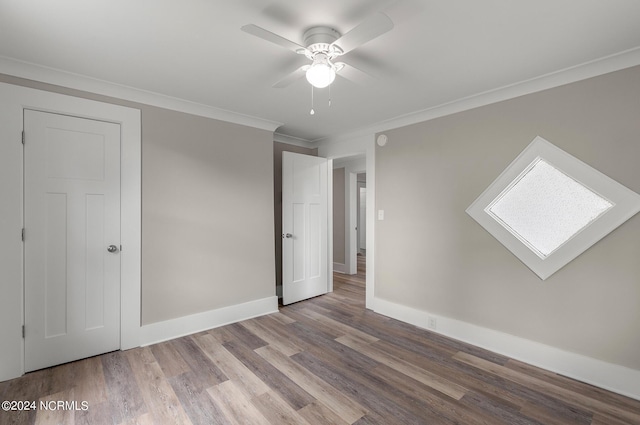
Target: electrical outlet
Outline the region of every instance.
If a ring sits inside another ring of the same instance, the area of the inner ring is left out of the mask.
[[[428,323],[427,325],[428,329],[435,330],[437,329],[437,320],[435,317],[431,316],[429,316],[428,319]]]

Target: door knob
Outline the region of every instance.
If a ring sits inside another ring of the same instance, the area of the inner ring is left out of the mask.
[[[108,245],[107,251],[111,253],[114,253],[118,251],[118,247],[115,245],[110,245],[109,247]]]
[[[287,238],[292,238],[293,236],[292,234],[288,233],[286,233],[285,236]]]

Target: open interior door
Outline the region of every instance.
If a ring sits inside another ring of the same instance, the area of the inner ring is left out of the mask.
[[[329,289],[328,250],[328,188],[329,160],[322,158],[288,152],[283,152],[283,281],[283,301],[284,305],[327,293]]]

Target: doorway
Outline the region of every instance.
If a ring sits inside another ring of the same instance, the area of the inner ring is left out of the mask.
[[[2,140],[16,142],[2,144],[0,159],[0,168],[3,177],[0,186],[0,194],[4,200],[1,208],[3,220],[0,220],[0,238],[3,242],[0,251],[0,281],[16,283],[3,287],[3,295],[0,299],[0,332],[3,342],[0,346],[0,381],[16,378],[24,374],[24,340],[21,330],[24,325],[24,249],[19,230],[24,227],[23,164],[23,145],[19,140],[24,128],[23,123],[25,105],[30,105],[29,109],[38,110],[120,124],[121,148],[121,229],[120,242],[123,248],[121,253],[120,336],[120,349],[134,348],[140,345],[141,231],[141,111],[137,109],[0,82],[0,107],[3,111],[0,132]],[[25,238],[29,238],[29,230],[25,228]],[[30,138],[26,134],[26,144]]]
[[[333,212],[334,223],[333,228],[334,270],[347,276],[360,277],[364,285],[366,281],[366,274],[363,269],[359,275],[358,266],[364,267],[366,263],[366,194],[360,195],[360,189],[366,189],[366,157],[362,154],[334,159],[333,203],[334,207]]]
[[[376,310],[375,285],[375,212],[376,206],[375,187],[376,179],[375,175],[376,163],[375,157],[376,149],[376,133],[369,133],[346,138],[337,139],[338,143],[332,141],[324,144],[318,148],[318,154],[328,158],[333,158],[335,163],[346,159],[351,160],[357,159],[361,161],[360,172],[366,172],[367,176],[366,223],[366,254],[367,258],[366,265],[366,308]],[[353,184],[355,189],[356,177],[353,177]]]

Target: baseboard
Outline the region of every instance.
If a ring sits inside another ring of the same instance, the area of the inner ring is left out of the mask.
[[[141,346],[145,346],[222,326],[251,318],[273,313],[278,312],[278,300],[277,296],[273,296],[236,305],[221,308],[178,318],[147,325],[141,327]]]
[[[640,401],[640,371],[606,362],[494,330],[469,323],[441,316],[374,297],[373,302],[373,310],[383,315],[483,348],[544,369],[635,399]],[[429,325],[434,318],[436,322],[436,329]]]
[[[334,262],[333,265],[333,271],[336,272],[343,274],[348,274],[348,272],[346,264]]]

